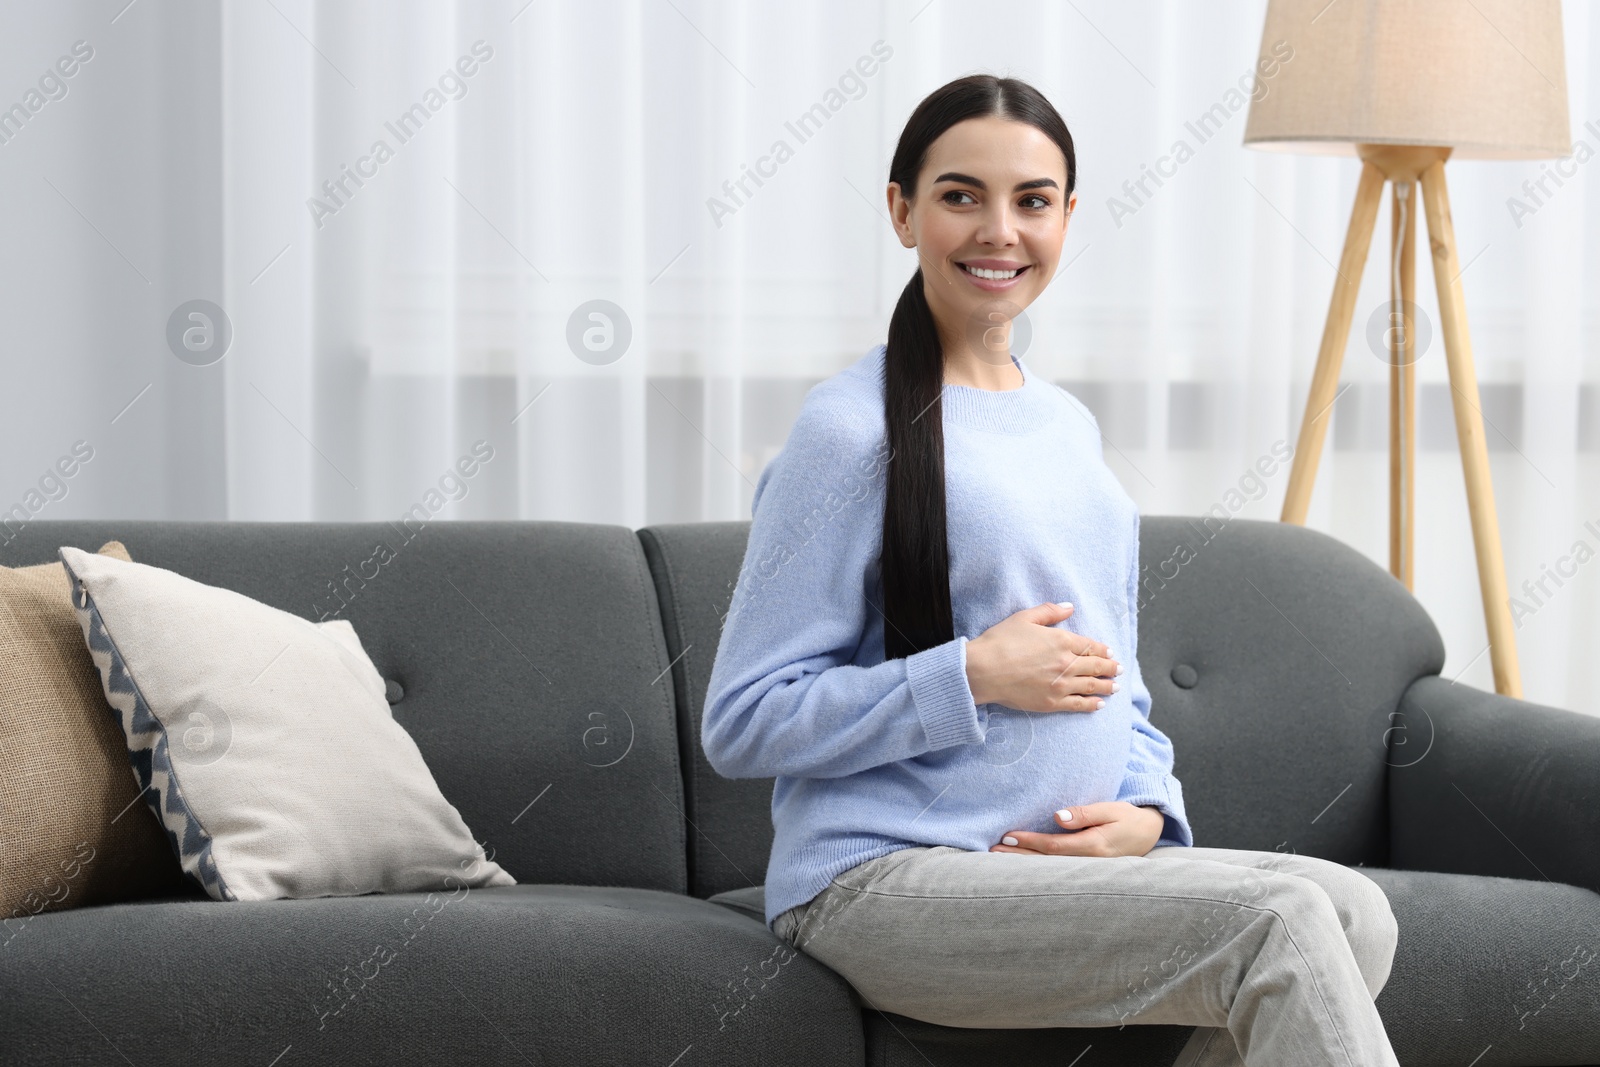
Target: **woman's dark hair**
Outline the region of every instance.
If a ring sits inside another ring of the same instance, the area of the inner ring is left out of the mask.
[[[942,398],[944,373],[943,346],[925,294],[923,273],[919,265],[900,296],[889,325],[884,375],[885,416],[889,456],[880,561],[886,660],[907,656],[952,640],[955,636],[949,583]],[[891,163],[888,181],[898,183],[904,197],[911,200],[930,145],[951,126],[968,119],[991,116],[1028,123],[1059,145],[1066,161],[1066,197],[1074,191],[1076,174],[1072,135],[1056,110],[1037,89],[1020,80],[975,74],[948,83],[922,99],[907,121]]]

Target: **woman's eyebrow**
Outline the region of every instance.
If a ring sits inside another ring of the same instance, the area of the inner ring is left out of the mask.
[[[969,185],[986,190],[987,186],[985,182],[975,177],[955,172],[946,172],[935,179],[935,183],[946,181],[952,181]],[[1050,178],[1041,178],[1017,184],[1012,191],[1016,192],[1031,189],[1048,187],[1060,189],[1058,183]]]

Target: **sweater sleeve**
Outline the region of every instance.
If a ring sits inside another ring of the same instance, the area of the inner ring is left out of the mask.
[[[756,488],[749,542],[714,661],[703,711],[702,744],[710,765],[724,777],[838,778],[952,746],[983,741],[987,715],[975,705],[966,676],[966,638],[961,636],[913,655],[863,667],[852,663],[876,606],[870,594],[876,578],[888,449],[868,414],[808,400],[781,453],[765,468]]]
[[[1140,672],[1137,650],[1138,632],[1137,601],[1139,562],[1139,516],[1135,510],[1131,546],[1131,560],[1127,585],[1128,638],[1131,655],[1123,661],[1125,682],[1136,711],[1130,758],[1116,799],[1137,805],[1158,807],[1165,817],[1163,831],[1158,844],[1193,846],[1192,834],[1186,815],[1180,781],[1171,773],[1174,765],[1173,747],[1169,738],[1149,721],[1152,698]]]

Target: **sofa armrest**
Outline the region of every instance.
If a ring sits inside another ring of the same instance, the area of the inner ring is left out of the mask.
[[[1560,882],[1600,890],[1600,717],[1531,703],[1425,675],[1407,688],[1387,734],[1390,867]]]

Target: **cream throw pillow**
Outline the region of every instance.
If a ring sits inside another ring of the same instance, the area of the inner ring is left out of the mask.
[[[455,808],[442,796],[414,741],[390,714],[382,681],[347,620],[313,623],[228,590],[205,585],[164,569],[61,548],[77,614],[107,698],[120,719],[135,773],[151,787],[145,794],[176,841],[182,866],[216,900],[253,900],[389,893],[516,884],[512,877],[484,854]]]

